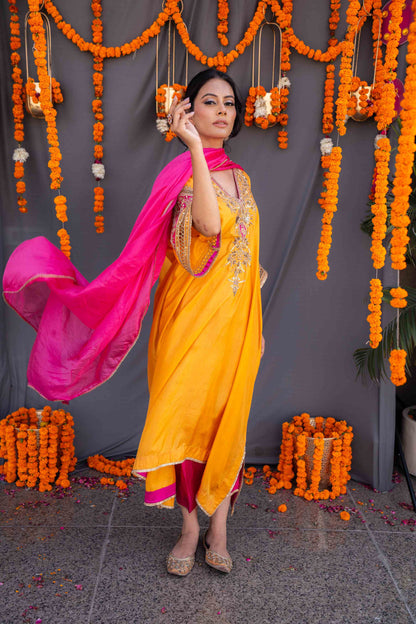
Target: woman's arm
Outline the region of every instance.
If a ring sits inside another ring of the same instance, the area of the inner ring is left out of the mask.
[[[188,98],[177,104],[174,97],[170,111],[173,117],[172,130],[185,144],[190,150],[192,166],[193,184],[192,218],[194,227],[202,234],[208,237],[218,235],[221,229],[221,223],[217,199],[203,151],[203,147],[199,134],[191,120],[194,113],[186,111],[190,106]]]

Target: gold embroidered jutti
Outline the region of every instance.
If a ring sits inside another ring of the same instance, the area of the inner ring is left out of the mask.
[[[176,490],[176,466],[189,460],[205,465],[195,501],[210,516],[228,494],[235,493],[233,504],[238,494],[235,486],[244,462],[247,424],[255,381],[260,360],[262,325],[260,283],[258,211],[252,195],[248,175],[237,169],[234,173],[239,196],[235,199],[214,182],[221,218],[221,234],[208,239],[192,227],[192,177],[186,184],[179,196],[173,215],[171,241],[155,295],[153,321],[149,345],[148,373],[150,397],[147,417],[134,466],[134,475],[146,477],[145,503],[173,507]]]

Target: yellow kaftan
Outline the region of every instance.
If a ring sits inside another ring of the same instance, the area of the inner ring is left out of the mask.
[[[157,502],[172,508],[174,501],[172,486],[175,482],[175,465],[189,459],[206,464],[196,499],[198,504],[208,515],[212,515],[220,503],[230,492],[244,462],[247,424],[255,381],[260,361],[262,326],[259,253],[259,222],[257,208],[251,192],[249,178],[244,171],[233,169],[239,197],[235,199],[213,181],[218,200],[221,222],[221,236],[208,238],[193,229],[191,211],[193,180],[189,179],[179,196],[174,210],[171,239],[155,296],[152,328],[149,345],[148,373],[150,397],[146,421],[132,474],[146,473],[146,492],[166,492],[166,498]],[[203,276],[195,277],[204,265],[208,267]],[[218,254],[214,261],[206,261]]]

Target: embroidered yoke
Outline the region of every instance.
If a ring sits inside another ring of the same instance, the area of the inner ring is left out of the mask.
[[[170,242],[155,296],[152,330],[149,343],[148,368],[150,398],[146,421],[132,473],[146,479],[145,504],[173,507],[175,497],[191,511],[196,502],[186,503],[190,492],[207,515],[211,515],[230,492],[232,512],[241,486],[245,451],[247,422],[260,359],[262,326],[260,280],[264,281],[267,274],[259,265],[259,224],[257,207],[251,193],[249,177],[242,170],[234,170],[239,198],[234,198],[214,182],[221,218],[221,234],[206,238],[193,227],[191,214],[193,179],[189,179],[179,196],[173,214]]]

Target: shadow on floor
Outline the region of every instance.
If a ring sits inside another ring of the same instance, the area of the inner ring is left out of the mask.
[[[195,567],[189,576],[182,578],[167,575],[164,559],[180,534],[181,518],[179,508],[172,511],[143,507],[144,485],[136,480],[129,482],[129,490],[123,494],[114,486],[101,486],[98,472],[81,466],[72,476],[71,488],[43,494],[0,482],[0,624],[205,624],[412,624],[416,624],[416,518],[404,479],[396,472],[391,491],[382,494],[354,481],[350,482],[347,494],[333,502],[305,502],[286,490],[269,495],[259,472],[252,486],[244,485],[234,515],[229,519],[228,540],[235,567],[228,576],[205,566],[202,545],[198,548]],[[352,518],[347,522],[340,519],[339,511],[346,509]],[[200,511],[201,533],[208,519]],[[281,514],[276,507],[285,502],[288,510]]]

